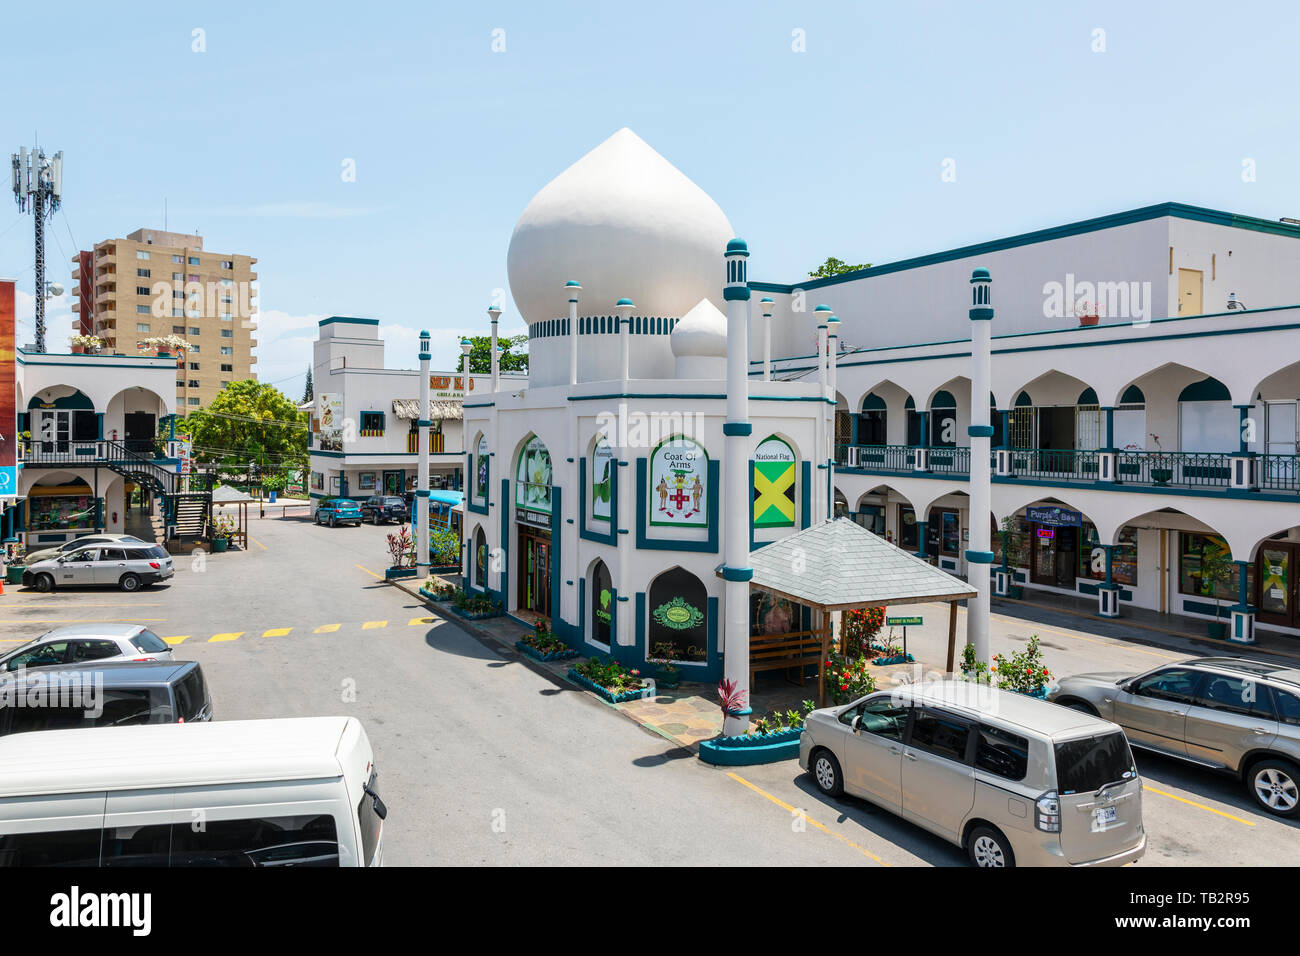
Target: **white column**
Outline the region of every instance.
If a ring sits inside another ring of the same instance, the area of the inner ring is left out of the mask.
[[[431,421],[429,417],[430,387],[430,338],[428,330],[420,332],[420,367],[419,408],[417,414],[417,440],[418,456],[417,493],[414,501],[416,514],[416,559],[417,577],[422,583],[430,565],[429,489],[429,453]]]
[[[763,382],[771,381],[771,322],[774,300],[769,297],[764,297],[760,302],[763,325]]]
[[[466,426],[464,414],[464,406],[467,399],[469,384],[470,353],[472,349],[472,344],[468,338],[462,338],[461,345],[461,350],[463,354],[462,366],[461,397],[462,418],[461,423],[461,442],[462,462],[467,461],[465,454],[469,449],[470,436],[466,432]],[[470,490],[471,475],[464,473],[462,483],[462,491],[467,494]]]
[[[494,305],[487,310],[491,321],[490,359],[491,363],[491,391],[494,393],[498,391],[499,383],[498,325],[501,310]],[[461,444],[463,444],[469,440],[467,435]],[[466,482],[468,486],[468,477]]]
[[[989,420],[991,372],[991,323],[993,316],[991,301],[991,280],[987,270],[977,268],[971,276],[972,306],[969,312],[972,330],[971,408],[970,443],[970,480],[969,547],[966,554],[968,582],[978,594],[968,601],[967,638],[974,647],[977,660],[988,662],[991,656],[989,627],[990,595],[990,572],[992,561],[990,522],[991,506],[991,479],[990,456],[992,428]]]
[[[630,376],[630,342],[632,315],[635,309],[635,305],[630,299],[622,298],[616,303],[615,310],[618,316],[621,353],[621,377],[625,392]]]
[[[827,505],[827,514],[834,519],[834,478],[837,406],[837,371],[838,331],[840,320],[833,314],[827,318],[828,327],[827,346],[827,373],[828,395],[831,402],[828,435],[829,451],[826,462],[829,473],[828,485],[830,498]]]
[[[582,287],[576,280],[570,280],[566,282],[565,289],[568,294],[570,361],[569,381],[571,385],[577,384],[578,352],[578,318],[577,313],[578,295]]]
[[[723,470],[724,493],[723,502],[724,559],[722,573],[724,581],[724,625],[723,634],[724,676],[749,695],[749,582],[753,575],[749,562],[749,510],[751,506],[748,459],[752,428],[748,418],[748,304],[750,296],[746,276],[747,245],[740,239],[732,239],[727,246],[725,257],[727,282],[724,287],[727,317],[727,394]],[[724,718],[723,733],[740,735],[748,726],[749,718],[746,713]]]

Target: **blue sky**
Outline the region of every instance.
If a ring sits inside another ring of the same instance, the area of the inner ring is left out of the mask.
[[[628,125],[714,197],[751,248],[753,278],[793,282],[828,256],[879,263],[1171,199],[1268,218],[1300,215],[1300,127],[1294,70],[1300,14],[1295,3],[1002,3],[552,3],[287,3],[202,5],[73,3],[48,8],[14,3],[6,12],[0,154],[34,142],[65,153],[65,207],[54,223],[47,257],[49,277],[68,283],[72,251],[143,226],[162,227],[165,197],[172,231],[200,231],[208,249],[256,255],[261,288],[260,375],[298,397],[318,316],[341,314],[380,318],[394,367],[414,365],[416,329],[435,329],[435,364],[449,364],[459,334],[484,331],[492,290],[506,287],[506,249],[516,219],[536,190],[615,130]],[[0,203],[0,275],[19,278],[20,306],[31,316],[31,223],[10,203]],[[50,348],[66,348],[68,305],[55,306]],[[502,327],[519,330],[520,319],[509,304]],[[340,177],[347,159],[356,160],[356,182]],[[945,159],[955,161],[956,182],[942,180]],[[1243,182],[1243,160],[1254,160],[1255,181]],[[205,52],[193,52],[195,28],[204,31]],[[505,52],[491,50],[497,29],[504,31]]]

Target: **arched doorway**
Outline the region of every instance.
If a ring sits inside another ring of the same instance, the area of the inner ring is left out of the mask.
[[[606,647],[610,647],[612,636],[613,596],[611,575],[603,560],[597,560],[590,573],[591,630],[590,635],[593,642]]]
[[[473,559],[473,582],[476,587],[486,590],[488,586],[487,565],[487,544],[484,530],[481,526],[476,529],[474,536]]]
[[[551,567],[552,561],[551,520],[551,496],[552,464],[548,449],[538,436],[533,435],[523,445],[519,452],[515,474],[515,519],[518,535],[517,609],[550,618],[551,610]]]
[[[702,662],[707,659],[708,643],[708,608],[707,591],[698,577],[680,567],[674,567],[664,572],[651,582],[648,597],[647,655],[657,658],[661,657],[679,661]]]

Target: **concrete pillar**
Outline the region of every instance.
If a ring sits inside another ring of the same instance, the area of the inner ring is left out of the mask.
[[[568,280],[565,285],[565,290],[568,294],[569,318],[569,325],[570,365],[569,378],[571,386],[577,383],[578,353],[578,322],[577,309],[579,294],[582,288],[579,282],[575,280]]]
[[[969,548],[965,551],[968,584],[978,593],[968,600],[967,639],[974,647],[976,660],[991,661],[989,618],[991,594],[990,568],[993,560],[990,531],[991,499],[990,446],[993,429],[989,421],[989,405],[985,400],[991,391],[991,324],[994,313],[991,303],[991,278],[987,269],[975,269],[971,276],[972,306],[969,311],[972,333],[971,407],[970,444],[970,489]]]
[[[1113,554],[1115,545],[1109,544],[1099,544],[1104,552],[1104,560],[1105,576],[1104,583],[1098,588],[1099,616],[1110,618],[1116,618],[1120,616],[1119,609],[1119,599],[1120,589],[1113,579]]]
[[[498,324],[501,310],[494,305],[488,309],[491,323],[490,357],[491,387],[492,393],[498,392],[499,380]],[[467,451],[468,448],[468,436],[463,436],[462,444]]]
[[[1250,451],[1247,436],[1249,432],[1248,420],[1252,405],[1238,405],[1240,420],[1240,438],[1239,451],[1230,457],[1230,488],[1237,490],[1258,490],[1260,485],[1259,458],[1255,453]]]
[[[1230,625],[1228,637],[1229,642],[1241,644],[1257,644],[1255,633],[1255,621],[1257,609],[1249,604],[1248,571],[1251,561],[1236,561],[1239,573],[1239,602],[1230,608]]]
[[[430,563],[429,480],[430,426],[429,412],[430,390],[430,335],[426,329],[420,332],[420,350],[419,354],[420,370],[419,403],[416,434],[418,457],[417,492],[414,501],[415,511],[417,579],[422,581],[428,574]],[[496,319],[493,320],[493,334],[495,339]]]
[[[749,563],[749,510],[751,506],[748,461],[752,425],[748,420],[748,371],[747,314],[750,295],[746,275],[747,245],[737,237],[729,242],[725,253],[727,282],[724,287],[728,332],[727,365],[727,418],[723,428],[725,439],[723,468],[724,488],[723,506],[724,558],[722,572],[724,583],[724,676],[749,694],[749,583],[754,573]],[[746,712],[724,718],[723,734],[743,734],[750,723]]]

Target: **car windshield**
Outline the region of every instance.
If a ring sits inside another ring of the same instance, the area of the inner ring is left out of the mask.
[[[1136,774],[1136,767],[1126,739],[1121,730],[1057,743],[1055,747],[1058,786],[1062,795],[1097,791],[1105,785],[1132,779]]]
[[[404,499],[397,497],[389,497],[384,499],[384,505],[397,505],[404,506],[405,504]]]
[[[354,501],[346,499],[339,499],[334,502],[335,507],[342,508],[353,508],[358,506]]]

